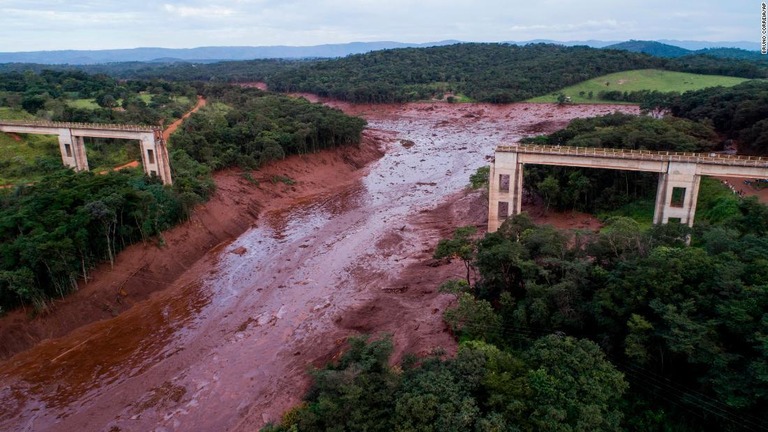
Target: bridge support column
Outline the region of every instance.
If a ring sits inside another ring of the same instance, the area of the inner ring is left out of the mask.
[[[149,175],[156,175],[161,178],[163,184],[172,184],[168,152],[161,134],[161,132],[150,134],[142,134],[140,141],[142,163],[145,172]]]
[[[62,160],[64,165],[77,171],[87,171],[89,169],[83,137],[74,135],[71,129],[58,129],[58,138]]]
[[[696,163],[674,162],[667,162],[666,171],[659,174],[659,179],[654,216],[654,224],[665,224],[671,220],[677,220],[681,223],[685,223],[689,226],[693,225],[701,176],[696,174],[697,168]]]
[[[170,164],[170,160],[165,140],[163,138],[163,131],[155,131],[155,143],[158,155],[158,167],[161,179],[165,185],[172,185],[172,178]]]
[[[72,135],[74,143],[75,159],[76,165],[75,169],[78,171],[88,171],[89,167],[84,140],[84,137],[80,136],[76,136]]]
[[[495,232],[507,217],[521,213],[523,182],[523,165],[519,163],[517,153],[497,153],[495,162],[491,164],[489,176],[489,213],[488,232]]]

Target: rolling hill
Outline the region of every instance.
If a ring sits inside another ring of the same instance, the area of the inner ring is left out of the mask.
[[[653,69],[644,69],[619,72],[597,77],[556,91],[549,94],[529,99],[528,102],[557,102],[558,94],[563,94],[569,97],[573,103],[615,103],[615,101],[607,100],[601,100],[599,96],[600,92],[615,91],[628,92],[646,90],[665,92],[682,92],[720,86],[725,87],[731,87],[749,80],[744,78],[686,73]],[[589,98],[590,91],[593,97]]]
[[[614,49],[647,54],[658,57],[669,58],[677,58],[689,56],[696,56],[705,55],[720,58],[747,60],[768,63],[768,59],[758,51],[745,49],[737,47],[727,47],[714,45],[700,49],[693,50],[684,48],[680,46],[654,41],[647,41],[632,40],[605,46],[604,49]]]

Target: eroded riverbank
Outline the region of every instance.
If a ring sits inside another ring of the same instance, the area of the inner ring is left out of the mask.
[[[355,332],[393,332],[397,352],[414,351],[423,354],[439,346],[451,351],[455,347],[440,318],[451,297],[435,291],[442,278],[462,275],[461,263],[431,267],[431,253],[438,239],[449,234],[455,226],[484,223],[487,211],[482,193],[462,193],[470,173],[486,163],[498,143],[513,142],[522,136],[556,130],[573,118],[637,109],[625,106],[559,106],[542,104],[487,105],[438,103],[377,106],[333,104],[370,122],[366,134],[387,149],[385,156],[369,165],[360,178],[314,194],[309,192],[344,174],[322,168],[321,158],[305,168],[306,180],[276,191],[283,196],[264,197],[272,203],[268,210],[242,193],[248,181],[236,175],[232,184],[219,184],[221,200],[199,210],[200,222],[190,231],[214,231],[220,212],[245,211],[260,215],[258,223],[229,244],[194,242],[180,234],[158,258],[173,262],[186,247],[207,251],[201,259],[181,263],[183,271],[160,291],[141,300],[116,317],[85,326],[65,336],[44,342],[0,364],[0,430],[255,430],[298,401],[307,384],[306,369],[329,360],[340,351],[343,338]],[[307,194],[293,195],[290,187],[299,187]]]

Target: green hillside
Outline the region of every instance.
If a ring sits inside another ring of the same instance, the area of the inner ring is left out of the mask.
[[[279,92],[308,92],[345,101],[363,103],[394,103],[430,99],[447,93],[464,95],[475,101],[501,103],[520,101],[608,73],[628,70],[664,67],[664,60],[626,51],[596,49],[585,47],[568,47],[546,44],[521,45],[466,43],[439,47],[413,48],[379,51],[337,59],[304,64],[298,67],[277,72],[265,80],[271,90]]]
[[[720,86],[732,87],[749,79],[714,75],[705,75],[649,69],[642,69],[615,73],[588,80],[572,86],[567,87],[544,96],[529,99],[528,102],[557,102],[558,94],[563,94],[569,97],[573,103],[616,103],[608,100],[601,100],[598,95],[602,92],[615,91],[628,92],[644,90],[653,90],[663,92],[682,92]],[[592,98],[588,97],[591,91]]]
[[[33,115],[21,109],[17,109],[6,107],[0,107],[0,120],[34,120],[35,118]]]
[[[692,51],[676,46],[653,41],[645,41],[632,40],[604,47],[603,49],[609,49],[624,50],[632,52],[643,53],[658,57],[664,57],[671,58],[684,56],[692,53]]]

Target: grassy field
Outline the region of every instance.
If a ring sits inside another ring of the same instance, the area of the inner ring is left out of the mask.
[[[34,116],[25,111],[20,109],[16,109],[5,107],[0,107],[0,119],[5,120],[34,120],[35,118]]]
[[[58,141],[55,136],[41,135],[26,135],[8,134],[0,132],[0,185],[25,183],[37,181],[42,174],[36,167],[36,159],[41,158],[60,159]]]
[[[73,108],[84,109],[94,110],[99,108],[99,106],[94,99],[76,99],[74,100],[67,101],[67,105]]]
[[[599,92],[616,90],[620,91],[655,90],[663,92],[677,91],[681,93],[686,91],[718,86],[731,87],[748,80],[747,79],[722,76],[704,75],[667,71],[651,69],[620,72],[596,78],[559,90],[547,95],[529,99],[528,102],[557,102],[557,96],[561,93],[566,95],[575,103],[617,103],[609,101],[602,101],[598,99]],[[590,92],[594,93],[591,100],[588,96]]]
[[[190,105],[192,102],[189,97],[185,96],[174,96],[173,99],[176,102],[183,105]]]
[[[74,99],[67,102],[70,107],[84,109],[90,109],[92,110],[100,108],[94,99]],[[149,104],[153,101],[153,95],[148,93],[142,93],[138,96],[144,103]],[[172,98],[175,102],[185,105],[190,104],[190,98],[183,96],[176,96]],[[118,105],[122,104],[123,100],[121,99],[116,101]]]

